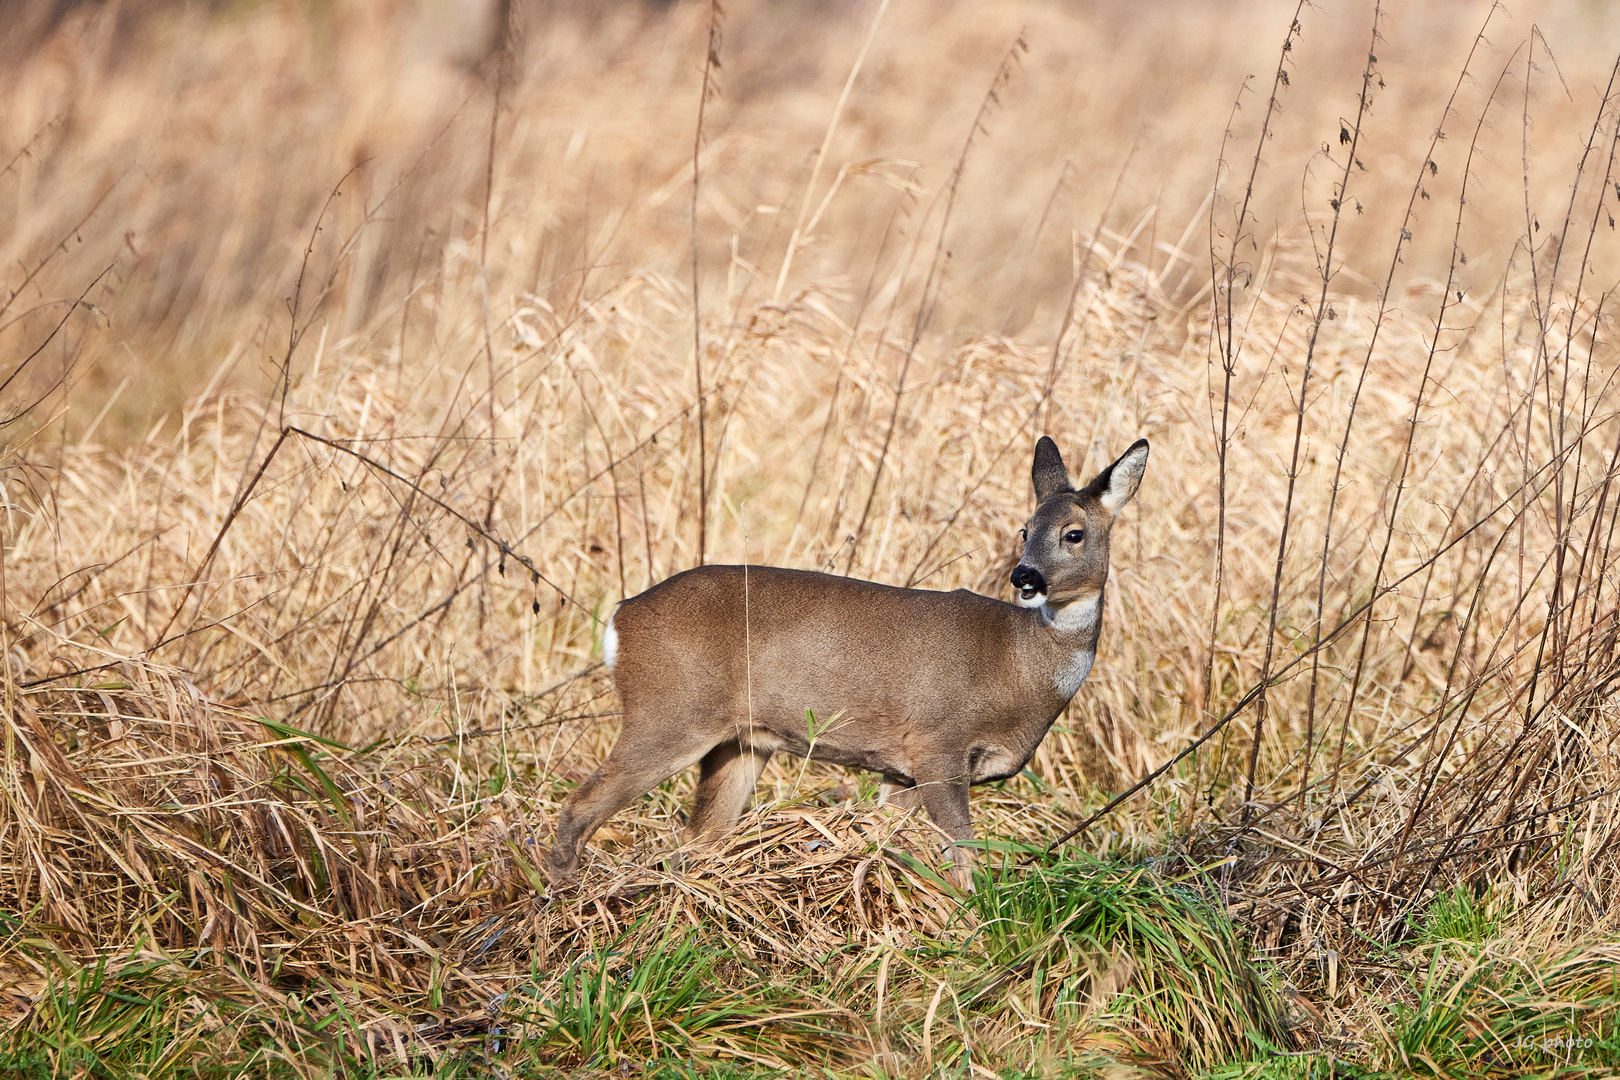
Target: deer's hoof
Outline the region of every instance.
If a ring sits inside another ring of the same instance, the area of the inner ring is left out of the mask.
[[[578,860],[565,864],[547,857],[544,864],[549,879],[550,889],[553,893],[578,891]]]

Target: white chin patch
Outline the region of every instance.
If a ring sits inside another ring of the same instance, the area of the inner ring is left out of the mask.
[[[1047,598],[1044,593],[1036,593],[1025,591],[1020,591],[1015,596],[1015,603],[1024,608],[1040,608],[1045,605]]]

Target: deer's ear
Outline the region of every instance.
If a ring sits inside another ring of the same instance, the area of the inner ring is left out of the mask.
[[[1057,445],[1049,436],[1042,436],[1036,446],[1032,471],[1032,480],[1037,501],[1043,501],[1053,495],[1071,490],[1070,480]]]
[[[1097,497],[1102,506],[1111,513],[1115,513],[1133,498],[1139,487],[1149,455],[1149,443],[1144,439],[1136,442],[1117,460],[1098,474],[1086,487],[1085,491]]]

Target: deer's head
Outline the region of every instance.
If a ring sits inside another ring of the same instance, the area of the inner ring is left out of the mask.
[[[1108,573],[1110,532],[1118,511],[1136,494],[1146,466],[1150,444],[1141,439],[1085,486],[1075,489],[1054,440],[1043,435],[1035,450],[1032,479],[1038,506],[1023,528],[1024,550],[1011,576],[1016,602],[1026,607],[1062,608],[1074,602],[1095,600],[1101,593]]]

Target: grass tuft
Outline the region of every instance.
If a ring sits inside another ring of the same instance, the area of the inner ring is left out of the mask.
[[[977,922],[974,936],[983,953],[985,975],[965,998],[975,1005],[994,1001],[1024,1022],[1053,1027],[1108,1030],[1185,1068],[1206,1069],[1262,1046],[1288,1047],[1292,1042],[1275,990],[1251,961],[1235,927],[1206,893],[1211,883],[1199,873],[1168,881],[1146,866],[1126,867],[1105,864],[1081,855],[1025,874],[1008,868],[986,878],[967,903]]]
[[[1449,891],[1436,893],[1423,914],[1410,920],[1420,942],[1431,943],[1450,941],[1465,943],[1485,942],[1496,937],[1500,928],[1500,920],[1489,904],[1489,897],[1478,896],[1468,886],[1458,886]]]

